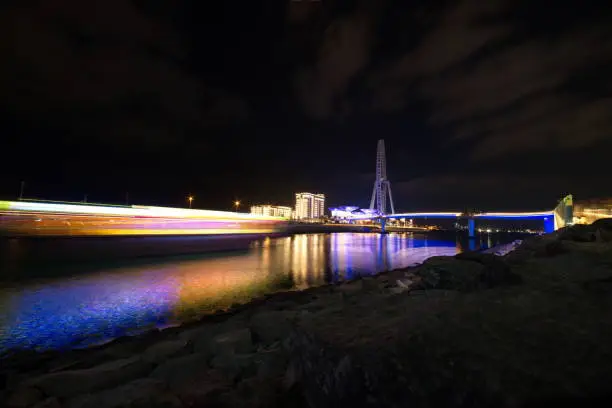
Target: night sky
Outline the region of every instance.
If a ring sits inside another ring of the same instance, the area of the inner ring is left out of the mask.
[[[294,191],[325,192],[329,205],[353,204],[367,207],[374,179],[376,142],[383,137],[387,145],[388,170],[397,210],[529,210],[550,209],[565,193],[574,193],[575,199],[612,196],[612,7],[605,8],[605,2],[576,1],[492,0],[440,1],[434,0],[310,1],[98,0],[6,0],[0,8],[0,115],[1,153],[0,198],[16,199],[21,181],[25,180],[25,197],[79,201],[86,194],[90,202],[124,203],[128,191],[130,203],[181,206],[190,192],[197,208],[230,209],[235,198],[247,205],[266,202],[292,205]]]

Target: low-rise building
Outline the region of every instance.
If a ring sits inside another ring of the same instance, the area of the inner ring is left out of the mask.
[[[290,219],[292,218],[293,212],[292,208],[286,206],[264,205],[255,205],[251,207],[251,214],[259,215],[276,217],[280,217]]]

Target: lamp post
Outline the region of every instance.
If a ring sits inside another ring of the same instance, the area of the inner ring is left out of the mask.
[[[194,197],[190,195],[188,198],[189,207],[191,210],[192,206],[192,203],[194,199]]]
[[[240,201],[238,200],[237,199],[234,203],[235,211],[238,212],[238,209],[240,205]]]

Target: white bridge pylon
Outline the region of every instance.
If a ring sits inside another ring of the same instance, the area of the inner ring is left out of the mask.
[[[385,147],[384,140],[380,139],[377,146],[376,169],[376,176],[370,206],[370,210],[376,209],[379,215],[387,215],[387,210],[386,201],[388,195],[391,210],[391,214],[395,214],[390,182],[387,178],[386,169]]]

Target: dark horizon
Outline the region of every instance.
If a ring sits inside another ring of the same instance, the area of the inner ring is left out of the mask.
[[[409,1],[390,0],[231,2],[204,3],[193,0],[166,2],[109,1],[93,6],[73,0],[56,0],[48,4],[11,2],[1,14],[4,63],[0,69],[0,129],[3,139],[0,199],[17,199],[21,181],[25,181],[24,198],[77,201],[124,204],[126,192],[130,203],[187,207],[186,196],[194,195],[194,208],[231,210],[237,198],[245,208],[253,204],[293,205],[293,193],[304,191],[325,193],[326,207],[344,205],[368,206],[373,183],[377,139],[385,139],[389,177],[397,211],[477,209],[499,211],[550,209],[569,192],[578,200],[612,196],[608,158],[612,145],[612,127],[609,71],[612,52],[611,10],[568,1],[535,4],[526,0],[490,2]]]

